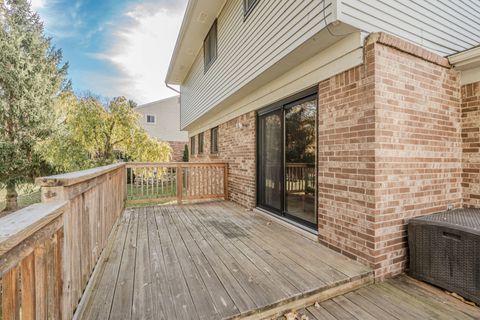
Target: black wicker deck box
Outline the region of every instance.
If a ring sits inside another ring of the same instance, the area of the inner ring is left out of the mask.
[[[459,294],[468,299],[480,304],[480,209],[457,209],[411,219],[408,225],[408,237],[410,257],[409,274],[413,277],[430,283]]]

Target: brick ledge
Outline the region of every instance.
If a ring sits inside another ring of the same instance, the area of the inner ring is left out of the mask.
[[[411,55],[415,56],[424,60],[446,68],[452,68],[447,58],[441,56],[419,46],[397,37],[383,32],[378,32],[376,33],[371,33],[367,38],[365,43],[365,47],[370,44],[377,43],[394,48],[401,51]]]

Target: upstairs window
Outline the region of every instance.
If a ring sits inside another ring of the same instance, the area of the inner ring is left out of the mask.
[[[214,154],[218,153],[218,127],[216,127],[211,129],[211,153]]]
[[[199,154],[203,153],[204,151],[204,133],[202,132],[203,133],[199,133],[198,138],[198,150]]]
[[[190,138],[190,151],[191,155],[194,155],[196,151],[195,148],[196,150],[195,145],[195,138],[194,136]]]
[[[153,115],[147,115],[146,117],[147,123],[154,124],[155,122],[155,116]]]
[[[217,21],[215,20],[208,33],[204,41],[204,72],[206,72],[216,59],[217,57]]]
[[[244,18],[246,19],[248,16],[253,10],[255,6],[259,0],[243,0],[244,10]]]

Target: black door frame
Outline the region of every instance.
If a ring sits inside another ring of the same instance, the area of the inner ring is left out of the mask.
[[[256,156],[257,160],[256,167],[256,206],[279,216],[300,224],[314,230],[318,230],[318,115],[318,86],[315,86],[261,109],[256,112]],[[317,110],[315,122],[315,132],[316,137],[315,142],[316,146],[315,159],[315,170],[316,174],[315,183],[315,215],[316,219],[314,224],[289,214],[285,209],[285,203],[286,199],[285,192],[285,110],[291,107],[299,101],[313,97],[316,96],[317,102]],[[259,203],[259,196],[261,191],[260,182],[260,163],[259,159],[260,145],[260,129],[259,118],[270,113],[281,109],[283,111],[282,124],[281,123],[282,138],[283,142],[281,148],[282,157],[281,162],[282,169],[281,176],[281,185],[282,193],[281,210]]]

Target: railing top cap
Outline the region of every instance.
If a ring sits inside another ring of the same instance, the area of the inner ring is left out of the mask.
[[[19,210],[4,217],[0,218],[0,256],[8,251],[22,241],[52,221],[63,212],[67,202],[51,202],[49,203],[42,203],[34,204],[28,207]]]
[[[36,184],[42,186],[67,186],[79,183],[84,181],[89,180],[114,170],[125,166],[125,163],[117,163],[113,164],[94,168],[85,170],[62,174],[49,176],[45,177],[40,177],[36,179]]]
[[[226,161],[213,161],[209,162],[127,162],[125,166],[130,167],[155,166],[159,167],[166,166],[171,167],[176,166],[187,167],[191,166],[208,165],[226,165],[229,163]]]

